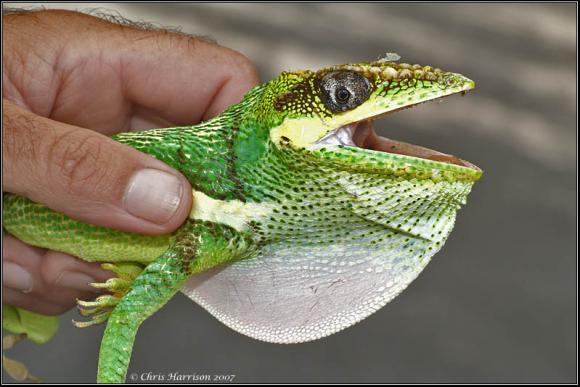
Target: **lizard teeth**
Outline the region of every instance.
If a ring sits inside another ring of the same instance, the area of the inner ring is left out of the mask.
[[[315,144],[315,148],[318,148],[328,146],[337,146],[339,145],[355,147],[357,146],[353,140],[353,137],[356,130],[356,124],[350,124],[338,128],[334,130],[322,138]]]
[[[318,141],[314,146],[314,149],[327,146],[339,146],[362,147],[372,131],[372,123],[369,121],[359,121],[338,128],[332,131]]]

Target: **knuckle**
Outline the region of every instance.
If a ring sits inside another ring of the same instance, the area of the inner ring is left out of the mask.
[[[39,270],[41,274],[44,285],[51,288],[54,287],[59,287],[59,282],[61,279],[63,274],[68,271],[73,271],[79,266],[75,258],[67,254],[49,250],[44,256],[44,258],[40,264]]]
[[[50,251],[46,253],[46,254],[40,265],[39,269],[42,276],[43,283],[49,287],[56,286],[61,275],[65,271],[66,265],[66,260],[62,258],[60,254]]]
[[[234,51],[235,52],[233,61],[236,73],[240,75],[239,76],[252,81],[258,81],[258,73],[257,69],[255,65],[249,58],[242,54]]]
[[[49,165],[54,166],[54,172],[58,180],[62,182],[66,191],[72,194],[80,192],[85,192],[87,188],[99,184],[106,176],[106,168],[102,168],[106,161],[103,152],[103,144],[100,138],[96,135],[87,135],[80,139],[72,132],[67,132],[57,137],[50,147],[49,152]]]

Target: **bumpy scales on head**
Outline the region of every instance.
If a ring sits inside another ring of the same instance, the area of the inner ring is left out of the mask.
[[[110,230],[76,221],[20,196],[4,195],[4,228],[27,243],[73,254],[85,260],[108,262],[121,278],[100,286],[113,291],[114,295],[81,304],[87,314],[96,313],[94,322],[109,319],[101,350],[98,381],[122,381],[127,370],[132,344],[139,324],[180,290],[234,330],[261,340],[282,343],[304,342],[328,335],[354,324],[382,307],[412,282],[444,243],[453,227],[456,214],[482,171],[469,162],[443,153],[376,135],[371,122],[385,114],[473,88],[475,83],[461,75],[425,66],[396,63],[392,56],[373,62],[335,66],[315,71],[285,72],[273,80],[251,90],[241,102],[210,121],[195,126],[161,129],[116,135],[115,139],[156,157],[184,173],[193,186],[194,204],[188,221],[173,235],[151,237]]]

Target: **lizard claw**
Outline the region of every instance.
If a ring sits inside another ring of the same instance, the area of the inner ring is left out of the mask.
[[[92,301],[77,300],[78,309],[80,314],[84,317],[90,317],[89,321],[77,321],[73,320],[74,325],[81,328],[96,325],[105,322],[115,307],[129,289],[132,282],[140,273],[143,269],[141,265],[126,263],[115,264],[111,263],[104,263],[101,268],[114,272],[118,277],[108,279],[105,283],[90,283],[95,288],[108,291],[112,294],[101,295]]]

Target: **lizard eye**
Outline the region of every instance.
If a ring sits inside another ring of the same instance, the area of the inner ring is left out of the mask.
[[[340,88],[336,90],[335,95],[335,100],[340,103],[342,104],[346,104],[351,95],[349,91],[345,88]]]
[[[320,95],[322,100],[331,111],[336,113],[350,110],[360,105],[369,97],[371,89],[370,82],[363,76],[351,71],[337,71],[326,74],[320,81]]]

